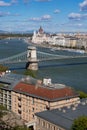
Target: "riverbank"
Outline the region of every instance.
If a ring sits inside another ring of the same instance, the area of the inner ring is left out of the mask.
[[[30,43],[35,46],[40,47],[49,48],[53,51],[58,50],[66,50],[66,51],[78,53],[83,54],[87,53],[87,50],[78,49],[70,48],[62,47],[51,45],[45,43],[37,44],[39,43],[34,43],[30,41],[29,42]],[[25,41],[27,44],[28,42],[29,41]]]
[[[86,92],[87,92],[87,64],[85,63],[87,60],[87,58],[86,57],[82,58],[84,57],[80,58],[74,59],[53,60],[55,61],[41,62],[40,61],[39,66],[46,65],[48,64],[52,66],[41,68],[40,67],[38,71],[37,72],[37,77],[38,79],[46,77],[47,78],[51,78],[53,83],[57,83],[64,84],[68,86],[74,87],[76,90],[80,90]],[[1,59],[7,57],[26,51],[29,43],[25,43],[22,38],[21,40],[18,39],[14,39],[10,40],[6,39],[7,40],[0,40],[0,57]],[[22,74],[25,72],[25,69],[21,69],[21,68],[25,68],[26,63],[19,63],[17,64],[11,64],[10,63],[9,68],[15,68],[15,72]],[[45,46],[43,46],[47,48],[41,48],[37,46],[38,51],[42,51],[48,53],[60,55],[67,55],[67,52],[65,51],[51,51],[51,47],[50,49]],[[69,65],[62,66],[60,65],[63,64],[67,64]],[[30,43],[31,46],[35,44],[31,43]],[[57,65],[53,67],[53,64]],[[80,64],[75,64],[77,63],[82,63]],[[8,42],[8,44],[5,43]],[[71,52],[70,55],[72,55]],[[69,51],[68,54],[69,56]],[[70,66],[69,64],[70,62]]]

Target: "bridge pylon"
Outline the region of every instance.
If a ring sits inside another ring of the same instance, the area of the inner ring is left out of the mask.
[[[38,62],[37,58],[36,47],[30,46],[28,46],[27,51],[27,57],[28,61],[26,65],[26,68],[32,70],[38,70]]]

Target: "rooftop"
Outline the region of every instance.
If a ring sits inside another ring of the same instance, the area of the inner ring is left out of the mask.
[[[9,72],[4,72],[0,73],[0,83],[2,87],[3,85],[3,89],[10,89],[10,90],[14,88],[18,83],[22,81],[23,82],[28,83],[26,84],[31,84],[35,85],[37,81],[37,80],[33,78],[30,76],[23,75],[21,74],[17,74]]]
[[[80,116],[84,116],[83,115],[87,116],[87,98],[83,100],[80,102],[80,104],[73,105],[69,107],[65,107],[60,109],[61,108],[58,109],[45,111],[43,112],[36,113],[36,117],[37,116],[45,120],[61,127],[67,129],[65,130],[70,130],[72,124],[74,119],[75,119]]]
[[[0,84],[1,84],[5,85],[4,89],[7,89],[5,88],[10,89],[11,89],[19,82],[21,82],[19,81],[27,76],[22,75],[9,72],[5,72],[7,73],[3,72],[0,76]]]
[[[33,84],[30,84],[22,82],[18,83],[14,88],[13,91],[27,95],[34,97],[36,97],[44,100],[53,101],[61,100],[69,98],[78,96],[78,95],[73,89],[69,87],[65,87],[64,85],[64,87],[60,87],[60,84],[58,89],[57,85],[56,88],[54,85],[54,89],[52,85],[52,88],[51,88],[47,86],[48,87],[41,85],[43,86],[36,84],[37,85]]]

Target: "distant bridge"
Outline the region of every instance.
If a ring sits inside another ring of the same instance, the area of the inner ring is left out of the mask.
[[[62,55],[52,54],[45,52],[37,51],[37,60],[38,62],[45,61],[43,62],[49,61],[61,59],[74,59],[78,58],[87,57],[87,55],[84,55],[80,56],[82,55],[78,56],[68,56]],[[15,64],[20,63],[25,63],[29,61],[30,59],[31,61],[31,56],[29,59],[27,56],[27,51],[26,51],[24,52],[23,52],[19,54],[14,55],[3,59],[0,59],[0,64],[12,64],[17,63]]]

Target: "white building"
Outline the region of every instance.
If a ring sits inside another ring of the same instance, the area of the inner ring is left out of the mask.
[[[34,31],[32,39],[33,44],[34,43],[38,43],[39,44],[44,42],[48,42],[48,35],[47,37],[46,32],[45,34],[42,28],[41,26],[36,34],[36,31]]]

